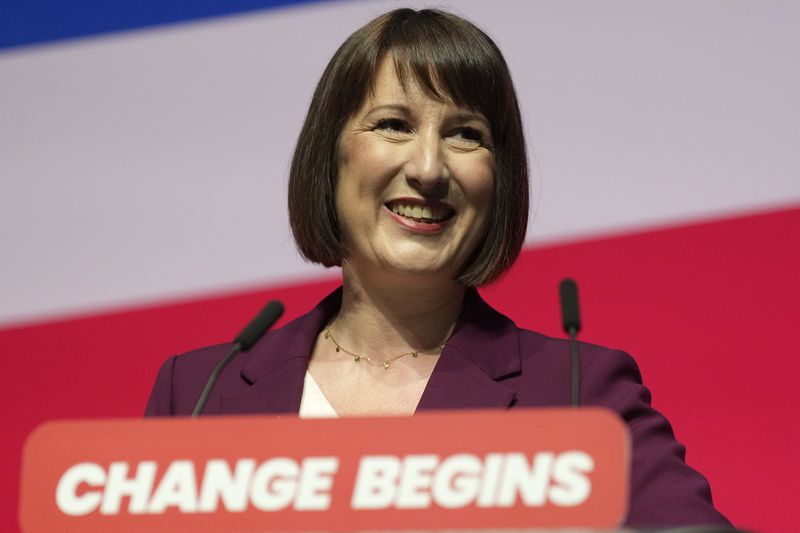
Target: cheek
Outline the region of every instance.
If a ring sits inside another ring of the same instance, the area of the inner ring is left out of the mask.
[[[476,195],[479,204],[483,205],[485,209],[490,209],[493,201],[494,193],[494,178],[490,171],[488,175],[484,176],[478,183],[476,187]]]
[[[356,134],[345,135],[340,143],[339,156],[340,168],[346,167],[357,172],[373,171],[387,164],[392,154],[392,144],[378,138],[374,132],[361,132]]]
[[[478,219],[488,219],[492,208],[494,195],[494,185],[493,166],[491,156],[485,158],[481,158],[464,167],[462,170],[464,178],[464,193],[467,201],[475,210]]]
[[[339,167],[340,180],[338,188],[339,192],[345,192],[352,196],[363,196],[374,195],[386,181],[386,177],[391,175],[392,161],[392,153],[384,146],[369,139],[360,139],[356,138],[351,140],[340,150]]]
[[[486,232],[488,228],[494,203],[494,193],[493,180],[489,180],[487,185],[481,191],[480,198],[477,203],[476,208],[477,225],[480,229],[479,234],[481,238]]]
[[[472,179],[468,185],[465,194],[467,194],[467,201],[474,210],[474,219],[469,239],[476,245],[486,234],[491,218],[491,214],[494,207],[495,185],[493,173],[493,166],[490,162],[473,169]]]
[[[392,151],[364,135],[351,137],[341,145],[339,155],[339,175],[336,192],[336,210],[342,233],[342,238],[345,243],[364,238],[368,233],[365,228],[373,226],[380,213],[386,190],[392,175]]]

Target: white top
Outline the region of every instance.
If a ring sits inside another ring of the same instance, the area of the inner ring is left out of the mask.
[[[299,413],[299,418],[336,418],[338,416],[334,409],[316,382],[308,371],[305,372],[304,384]]]

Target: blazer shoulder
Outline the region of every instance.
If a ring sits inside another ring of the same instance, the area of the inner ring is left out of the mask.
[[[186,406],[193,401],[196,402],[213,370],[221,359],[227,354],[232,346],[232,343],[223,343],[190,351],[180,355],[174,355],[168,358],[161,366],[157,374],[145,411],[145,417],[160,416],[172,416],[192,413],[193,403],[187,412]]]
[[[316,307],[308,313],[296,318],[279,328],[266,332],[248,351],[238,354],[223,370],[210,397],[204,413],[218,413],[214,405],[223,396],[238,395],[254,383],[290,361],[300,361],[296,366],[305,369],[315,338],[320,327],[338,307],[341,291],[337,290],[326,298]],[[234,346],[229,342],[193,350],[184,354],[171,357],[164,363],[158,373],[145,412],[145,416],[183,416],[191,414],[209,377],[218,363]]]
[[[704,477],[685,463],[685,447],[676,439],[669,421],[651,405],[651,393],[643,384],[641,372],[635,360],[626,352],[580,341],[579,348],[581,361],[580,394],[582,405],[604,407],[614,412],[624,420],[630,432],[632,443],[632,456],[629,511],[626,521],[627,527],[656,527],[690,525],[729,525],[728,521],[713,506],[709,485]],[[548,406],[569,405],[571,364],[569,340],[550,337],[530,330],[519,330],[522,369],[517,390],[520,406]]]
[[[570,344],[568,339],[553,337],[535,331],[518,328],[520,347],[520,352],[523,365],[532,368],[544,368],[556,371],[569,371],[571,367],[571,359]],[[609,368],[615,368],[641,382],[641,375],[634,359],[624,351],[582,341],[578,341],[582,379],[593,379],[598,370],[604,375]]]

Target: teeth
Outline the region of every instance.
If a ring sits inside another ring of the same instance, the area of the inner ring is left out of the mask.
[[[395,213],[408,218],[421,219],[437,221],[444,219],[447,215],[447,209],[439,206],[423,206],[415,205],[391,204],[391,210]]]

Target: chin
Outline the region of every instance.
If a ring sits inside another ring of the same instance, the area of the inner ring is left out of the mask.
[[[410,259],[405,259],[399,262],[396,257],[391,260],[383,262],[383,268],[395,274],[412,278],[417,278],[421,281],[425,279],[453,280],[455,276],[455,270],[451,265],[437,261],[428,261],[420,260],[418,256]]]

